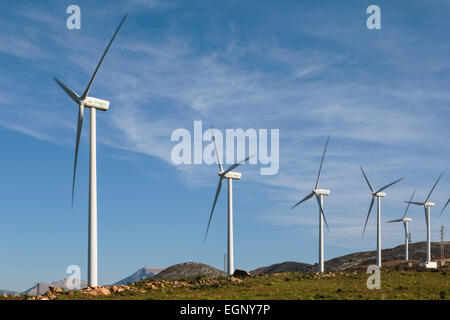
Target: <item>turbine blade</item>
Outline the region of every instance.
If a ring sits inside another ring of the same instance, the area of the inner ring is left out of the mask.
[[[76,145],[75,149],[74,166],[73,175],[72,196],[72,203],[71,205],[73,209],[74,195],[75,182],[76,174],[77,158],[78,154],[80,138],[81,134],[84,116],[84,107],[81,105],[79,105],[78,122],[77,126]]]
[[[54,81],[71,97],[71,99],[77,103],[79,102],[79,95],[72,90],[66,86],[55,77],[53,77]]]
[[[374,204],[374,200],[375,198],[373,195],[372,198],[369,209],[368,214],[366,218],[366,219],[364,227],[362,236],[364,236],[365,231],[369,217]]]
[[[441,178],[443,176],[444,172],[442,172],[439,177],[435,183],[428,196],[424,202],[426,203],[429,199],[436,186]]]
[[[392,220],[385,222],[388,223],[397,222],[401,222],[404,220],[402,219],[394,219],[396,220]]]
[[[223,168],[221,163],[220,160],[217,148],[214,134],[214,130],[212,126],[211,125],[212,135],[212,139],[214,143],[215,152],[218,165],[219,165],[220,172],[223,172]]]
[[[328,231],[329,231],[329,229],[325,216],[323,209],[323,207],[321,203],[320,198],[317,194],[315,194],[317,202],[318,202],[321,214],[323,218]]]
[[[363,166],[360,166],[361,170],[366,181],[371,191],[374,192],[374,190],[369,181],[362,167]]]
[[[82,96],[82,99],[86,98],[92,86],[93,82],[95,78],[99,68],[102,63],[104,58],[110,47],[118,32],[121,27],[127,16],[127,12],[122,19],[114,34],[104,52],[92,76]]]
[[[383,187],[376,191],[376,193],[380,192],[399,182],[405,178],[400,178],[402,179],[399,179]]]
[[[412,201],[416,191],[415,189],[411,197],[409,203],[408,201],[408,205],[403,216],[404,219],[408,211]]]
[[[440,214],[440,217],[450,202],[450,198],[449,198],[442,210]]]
[[[323,154],[321,161],[321,162],[317,178],[316,182],[315,189],[317,189],[319,184],[321,172],[324,160],[324,159],[327,149],[330,137],[329,135],[327,139]]]
[[[409,203],[415,205],[423,206],[425,203],[419,202],[409,201],[405,201],[405,203]]]
[[[304,198],[293,206],[292,207],[291,209],[293,209],[297,206],[305,201],[310,199],[314,194],[314,192],[312,192],[309,194]]]
[[[406,222],[403,222],[404,229],[405,233],[405,236],[408,237],[407,231]]]
[[[231,171],[243,163],[244,163],[251,158],[255,156],[256,155],[253,155],[248,157],[243,160],[239,161],[238,163],[234,164],[228,168],[225,172],[223,172],[222,176],[223,176],[227,173]]]
[[[221,190],[223,178],[220,178],[215,196],[212,208],[209,219],[208,223],[204,240],[205,243],[208,233],[211,221],[216,204],[218,198]]]

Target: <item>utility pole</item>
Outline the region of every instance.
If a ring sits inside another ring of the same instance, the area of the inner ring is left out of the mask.
[[[412,241],[412,235],[410,231],[408,234],[408,241],[411,245]]]
[[[224,272],[227,272],[226,267],[226,253],[224,253]]]

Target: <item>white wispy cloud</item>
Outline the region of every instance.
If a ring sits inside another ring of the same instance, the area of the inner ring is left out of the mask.
[[[272,39],[237,40],[234,32],[224,38],[221,48],[203,50],[194,39],[175,28],[157,38],[143,35],[141,39],[129,36],[126,27],[122,30],[107,56],[91,93],[111,100],[111,109],[99,118],[99,126],[103,126],[105,134],[98,141],[116,148],[151,156],[170,163],[171,131],[180,127],[191,129],[194,120],[203,120],[205,126],[212,124],[219,128],[280,128],[280,170],[277,176],[261,178],[256,168],[249,166],[246,175],[251,182],[263,182],[262,190],[273,203],[268,212],[271,223],[313,226],[316,218],[275,213],[280,208],[287,207],[312,188],[326,135],[331,134],[332,140],[324,169],[323,185],[332,189],[338,200],[329,199],[332,210],[351,217],[341,221],[331,214],[328,221],[344,233],[360,233],[368,203],[368,193],[358,167],[364,165],[377,182],[389,181],[401,175],[411,176],[414,183],[424,180],[418,171],[434,172],[436,167],[446,169],[448,152],[442,151],[439,157],[424,157],[423,153],[445,150],[450,133],[447,124],[450,93],[436,80],[426,78],[424,82],[406,81],[411,74],[432,72],[448,66],[440,54],[429,56],[425,47],[412,53],[410,49],[417,45],[417,36],[399,44],[405,30],[393,32],[385,39],[372,43],[386,58],[383,65],[394,67],[398,73],[389,78],[384,72],[366,68],[364,58],[366,52],[375,48],[361,48],[357,41],[365,36],[350,28],[334,28],[331,21],[320,28],[315,24],[299,27],[299,35],[306,35],[320,41],[334,37],[339,46],[297,49]],[[66,35],[63,28],[53,35],[45,34],[54,42],[62,75],[76,88],[83,88],[109,39],[79,34]],[[68,115],[62,104],[49,121],[44,117],[34,115],[50,110],[38,108],[38,102],[29,101],[28,114],[8,119],[0,118],[0,125],[35,137],[61,143],[73,144],[75,127],[75,111]],[[43,43],[26,37],[17,39],[5,53],[28,59],[27,51],[37,52],[33,59],[37,65],[49,57]],[[213,171],[202,166],[176,167],[181,179],[192,186],[216,184],[208,175]],[[45,13],[21,11],[21,15],[38,19],[40,23],[60,24]],[[51,103],[64,96],[55,85],[41,94],[50,97]],[[392,192],[392,200],[406,199],[411,190],[399,189]],[[150,8],[160,6],[160,1],[138,1],[140,5]],[[423,67],[416,62],[426,57]],[[54,130],[64,134],[53,135]]]

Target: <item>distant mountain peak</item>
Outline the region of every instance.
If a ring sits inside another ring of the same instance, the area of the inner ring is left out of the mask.
[[[162,268],[157,268],[143,267],[139,269],[136,272],[129,276],[113,284],[117,285],[121,285],[140,281],[147,278],[151,277],[157,274],[161,271],[165,269]]]

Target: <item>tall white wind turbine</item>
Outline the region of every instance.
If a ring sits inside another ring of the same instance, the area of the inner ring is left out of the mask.
[[[435,203],[429,201],[431,195],[442,176],[443,176],[444,172],[442,172],[436,181],[426,199],[424,202],[414,202],[412,201],[406,202],[415,205],[422,206],[424,207],[426,224],[427,230],[427,238],[426,257],[425,266],[435,267],[433,266],[435,265],[430,262],[432,262],[431,257],[431,238],[430,240],[431,232],[431,223],[430,218],[431,220],[430,213],[431,207],[435,206]]]
[[[109,101],[99,99],[88,96],[90,90],[97,73],[103,60],[118,32],[126,18],[128,14],[125,14],[105,50],[85,90],[81,96],[76,93],[54,77],[54,79],[57,83],[69,96],[75,102],[79,105],[74,164],[72,190],[72,208],[73,206],[77,159],[80,139],[84,116],[84,108],[90,108],[90,151],[89,194],[89,210],[88,263],[88,285],[93,286],[98,286],[97,242],[97,200],[96,145],[96,109],[103,111],[109,110]]]
[[[246,158],[232,165],[226,170],[224,171],[221,163],[216,144],[215,139],[214,132],[212,138],[214,145],[217,162],[219,166],[219,181],[214,200],[208,223],[205,235],[204,241],[206,242],[206,240],[211,221],[216,204],[218,198],[221,190],[223,179],[228,179],[228,240],[227,244],[228,250],[227,258],[228,266],[227,271],[230,276],[234,273],[234,251],[233,228],[233,212],[232,189],[232,180],[240,180],[243,174],[236,172],[231,171],[236,168],[240,165],[248,160],[253,157],[253,155]]]
[[[325,216],[323,209],[323,196],[327,196],[330,194],[330,190],[324,189],[319,189],[319,183],[323,164],[328,145],[330,137],[328,137],[323,153],[315,186],[311,193],[294,205],[291,209],[293,209],[300,204],[306,201],[315,196],[319,207],[319,272],[324,273],[324,252],[323,229],[323,222],[325,222],[327,229],[329,229]]]
[[[370,214],[374,204],[375,198],[377,198],[377,246],[376,265],[381,268],[381,198],[385,197],[387,193],[381,192],[384,190],[404,179],[402,178],[397,180],[377,190],[374,189],[370,183],[361,165],[361,170],[366,181],[371,191],[372,198],[369,209],[366,219],[363,231],[362,236],[364,236],[365,231]]]
[[[405,260],[409,260],[409,256],[408,243],[409,245],[408,236],[408,223],[412,221],[412,219],[411,218],[407,218],[406,215],[410,206],[411,203],[410,202],[412,201],[415,194],[415,191],[414,191],[411,197],[404,214],[402,218],[400,219],[398,219],[387,221],[387,223],[398,222],[403,222],[404,229],[405,235]]]

